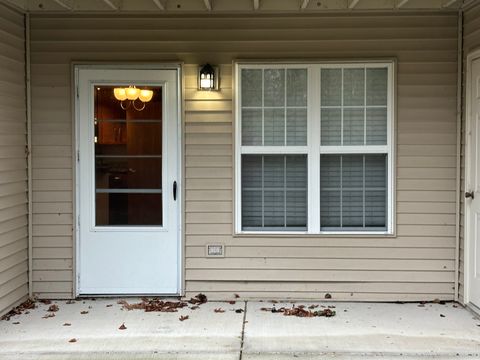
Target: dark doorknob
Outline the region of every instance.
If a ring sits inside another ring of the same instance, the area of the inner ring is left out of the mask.
[[[472,191],[470,192],[465,192],[465,198],[471,198],[473,201],[474,197],[474,192]]]

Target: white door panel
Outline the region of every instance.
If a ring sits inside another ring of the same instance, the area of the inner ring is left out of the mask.
[[[469,76],[470,91],[469,103],[470,114],[469,119],[470,126],[468,134],[469,147],[470,151],[469,161],[467,164],[467,173],[471,175],[467,179],[466,197],[467,213],[467,222],[466,237],[468,253],[466,253],[468,266],[466,270],[466,277],[469,296],[469,301],[480,308],[480,206],[480,168],[479,164],[480,160],[480,59],[474,59],[471,64]]]
[[[80,68],[76,71],[78,88],[77,109],[77,144],[79,155],[77,166],[78,258],[77,270],[78,274],[77,292],[81,294],[178,294],[180,289],[179,197],[174,198],[173,191],[174,183],[178,182],[179,166],[178,70],[106,69]],[[138,99],[133,102],[127,99],[121,101],[115,98],[113,88],[133,86],[153,91],[152,100],[144,103]]]

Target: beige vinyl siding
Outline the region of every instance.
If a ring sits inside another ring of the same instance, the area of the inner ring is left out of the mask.
[[[470,52],[480,49],[480,4],[467,10],[464,14],[464,28],[463,26],[464,38],[463,50],[464,58],[464,77],[463,81],[466,85],[465,77],[466,73],[466,58]],[[464,251],[465,239],[465,230],[464,226],[465,222],[464,215],[464,197],[461,196],[460,220],[460,252],[459,275],[459,299],[462,303],[464,298],[465,270],[464,261],[465,255]],[[464,146],[465,140],[465,136],[464,132],[465,126],[465,115],[464,113],[462,128],[462,148],[461,175],[461,195],[464,193],[465,189],[465,157],[464,159],[465,150]],[[466,94],[466,90],[464,88],[464,94]]]
[[[32,20],[32,50],[34,173],[34,291],[43,297],[72,297],[73,242],[72,237],[72,156],[71,61],[106,62],[184,61],[184,107],[185,237],[185,275],[187,297],[200,291],[213,299],[230,298],[234,292],[249,298],[322,298],[328,292],[336,299],[371,300],[395,300],[454,299],[455,213],[457,22],[456,13],[441,12],[412,15],[408,13],[379,13],[296,15],[142,17],[108,16],[73,16],[33,15]],[[398,112],[396,128],[397,218],[396,237],[363,236],[359,237],[281,236],[233,236],[233,135],[234,130],[232,61],[236,59],[371,59],[392,58],[398,59]],[[207,61],[221,66],[220,92],[197,92],[196,66]],[[205,245],[209,243],[225,243],[226,258],[205,258]]]
[[[26,145],[25,71],[25,41],[24,16],[9,8],[4,5],[0,4],[0,316],[28,296],[28,275],[27,178],[27,165],[25,153]]]

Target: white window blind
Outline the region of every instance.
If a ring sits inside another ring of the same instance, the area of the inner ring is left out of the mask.
[[[391,233],[393,228],[392,216],[393,200],[392,124],[393,114],[393,64],[373,62],[358,64],[237,64],[237,124],[236,231],[241,232],[257,232],[296,231],[310,233],[362,233],[369,232]]]

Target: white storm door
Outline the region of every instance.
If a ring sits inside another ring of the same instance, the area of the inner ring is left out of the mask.
[[[466,253],[468,266],[466,270],[467,284],[469,299],[475,306],[480,307],[480,58],[472,59],[469,75],[469,90],[470,95],[467,100],[469,103],[469,128],[467,141],[470,141],[469,148],[469,161],[466,165],[468,174],[469,174],[466,189],[467,219],[468,228],[466,230],[467,236],[466,240],[467,244],[468,253]]]
[[[77,211],[78,215],[77,290],[78,295],[102,294],[179,294],[180,288],[179,174],[180,164],[179,148],[178,69],[160,70],[87,68],[79,67],[76,71],[77,88],[76,111],[78,156],[77,161]],[[119,101],[114,94],[114,88],[128,88],[129,86],[153,91],[153,97]]]

